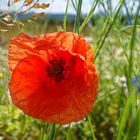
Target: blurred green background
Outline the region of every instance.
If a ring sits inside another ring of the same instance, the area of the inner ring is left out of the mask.
[[[76,14],[72,15],[64,13],[63,14],[59,14],[60,18],[56,15],[47,14],[44,16],[36,19],[32,19],[30,13],[26,13],[27,19],[24,18],[18,19],[8,13],[9,19],[8,21],[4,21],[7,14],[3,16],[0,15],[0,92],[0,140],[27,140],[50,139],[46,137],[51,131],[52,127],[46,123],[32,118],[26,115],[12,104],[8,89],[8,85],[10,77],[10,74],[7,62],[8,47],[10,38],[16,36],[21,32],[25,32],[31,36],[36,35],[59,31],[63,31],[66,29],[72,32],[74,28],[81,29],[80,34],[92,44],[95,56],[95,63],[100,77],[98,94],[97,99],[92,111],[87,118],[78,122],[72,123],[68,125],[56,125],[55,134],[55,139],[58,140],[121,140],[140,140],[140,38],[140,11],[139,13],[140,6],[140,2],[136,0],[129,5],[128,1],[120,0],[114,8],[113,8],[111,0],[107,0],[105,1],[89,1],[92,3],[91,8],[95,8],[88,11],[87,14],[92,16],[85,16],[85,14],[80,14],[80,19],[77,19],[78,11]],[[78,7],[81,0],[77,1],[73,1],[73,6]],[[98,13],[94,14],[94,10],[98,7]],[[76,25],[76,19],[81,26]],[[83,23],[87,23],[82,28],[80,28]],[[41,137],[43,132],[45,136]],[[6,22],[6,24],[2,23]]]

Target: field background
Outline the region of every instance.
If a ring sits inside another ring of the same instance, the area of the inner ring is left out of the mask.
[[[140,2],[136,0],[133,0],[133,5],[128,8],[124,0],[121,0],[116,7],[116,9],[112,9],[110,4],[110,9],[106,6],[108,5],[107,1],[97,1],[103,11],[93,16],[96,5],[96,0],[87,17],[81,14],[80,9],[80,3],[83,0],[79,0],[79,4],[77,0],[77,15],[81,17],[75,16],[76,20],[67,20],[66,12],[65,14],[64,20],[55,19],[55,20],[48,18],[47,15],[36,20],[30,19],[15,20],[19,22],[12,26],[0,24],[0,29],[8,30],[6,31],[0,30],[0,140],[41,140],[46,139],[65,140],[140,140],[140,16]],[[74,25],[80,35],[84,37],[92,44],[95,56],[95,63],[100,77],[99,86],[99,90],[96,102],[93,107],[93,111],[85,119],[78,122],[67,125],[56,125],[48,124],[32,118],[26,115],[12,104],[8,89],[8,85],[10,77],[10,74],[7,62],[9,39],[17,35],[21,32],[25,32],[31,36],[50,32],[63,31],[73,31]],[[125,15],[122,9],[127,10]],[[2,20],[3,16],[0,16],[0,21]],[[135,5],[135,13],[133,8]],[[75,24],[76,22],[80,25]],[[76,6],[75,1],[74,4]]]

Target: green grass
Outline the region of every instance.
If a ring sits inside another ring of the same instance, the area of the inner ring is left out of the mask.
[[[140,75],[140,60],[139,62],[140,54],[140,25],[139,27],[140,21],[138,15],[140,8],[139,6],[133,18],[133,24],[129,26],[121,22],[122,15],[121,10],[125,0],[121,0],[117,8],[110,14],[109,10],[104,5],[105,3],[97,0],[92,6],[90,11],[87,17],[84,17],[81,11],[82,0],[77,3],[73,0],[73,5],[77,13],[75,24],[71,25],[67,23],[67,10],[69,6],[69,1],[67,1],[66,11],[64,19],[64,22],[52,25],[45,22],[24,22],[24,26],[19,29],[21,30],[13,30],[6,33],[0,33],[6,40],[0,48],[0,140],[46,140],[44,139],[51,140],[55,139],[58,140],[126,140],[140,140],[140,92],[138,92],[137,86],[132,86],[132,75]],[[31,35],[40,34],[48,32],[53,32],[59,29],[66,31],[73,31],[73,26],[76,32],[83,36],[90,36],[92,39],[91,43],[93,46],[95,57],[95,63],[100,77],[99,86],[99,90],[96,102],[93,107],[93,111],[89,115],[89,116],[82,121],[65,126],[56,124],[57,125],[44,123],[39,120],[34,119],[26,115],[14,106],[11,102],[8,89],[8,84],[10,77],[7,61],[8,46],[9,38],[16,35],[22,31]],[[97,5],[99,2],[106,12],[107,17],[98,16],[98,18],[94,17],[95,21],[95,24],[88,23]],[[118,81],[114,80],[118,77]],[[125,77],[125,80],[120,77]]]

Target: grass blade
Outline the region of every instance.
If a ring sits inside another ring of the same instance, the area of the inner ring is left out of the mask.
[[[127,100],[126,106],[125,106],[121,121],[120,122],[119,128],[118,131],[117,140],[121,140],[122,138],[122,136],[124,129],[125,128],[129,113],[130,109],[131,109],[131,105],[132,105],[134,106],[132,106],[134,110],[136,110],[134,105],[137,103],[134,102],[137,102],[132,99],[134,99],[133,96],[136,96],[134,92],[133,93],[132,84],[132,76],[133,66],[134,50],[136,35],[136,26],[138,18],[138,14],[140,9],[140,4],[139,2],[139,6],[136,12],[136,16],[134,26],[132,30],[132,36],[130,42],[130,48],[129,46],[130,50],[129,59],[128,74],[127,73],[128,81],[128,89],[130,94]]]
[[[54,140],[55,138],[55,124],[53,123],[51,127],[51,128],[50,132],[51,130],[50,136],[48,140]]]
[[[128,118],[131,105],[131,100],[132,102],[131,98],[132,100],[132,95],[130,94],[127,100],[126,106],[125,106],[122,117],[121,118],[118,130],[117,139],[118,140],[122,140],[123,131],[124,129]]]
[[[82,4],[82,0],[80,0],[78,1],[78,5],[77,12],[75,22],[74,31],[79,34],[81,32],[79,30],[80,24],[81,10]]]
[[[122,0],[123,2],[122,1],[112,21],[110,25],[107,30],[107,32],[106,32],[102,41],[100,45],[98,46],[97,51],[95,55],[94,61],[95,60],[96,62],[96,59],[99,54],[101,50],[108,35],[110,31],[116,20],[120,10],[122,8],[124,0]]]
[[[129,63],[128,76],[129,74],[128,83],[128,90],[132,91],[131,90],[130,88],[133,86],[131,86],[132,82],[132,77],[133,63],[134,50],[136,37],[136,27],[138,19],[138,15],[140,10],[140,2],[136,12],[136,16],[133,29],[132,30],[132,36],[130,42],[130,47],[129,45],[130,49],[129,59]]]
[[[132,121],[127,134],[125,140],[132,140],[134,136],[135,138],[137,135],[137,138],[139,137],[140,138],[139,136],[140,130],[140,125],[137,124],[140,124],[140,108],[138,108],[137,112],[135,117]],[[136,139],[138,140],[140,139],[138,139]]]
[[[92,17],[96,7],[99,1],[100,0],[96,0],[93,4],[93,5],[90,11],[85,19],[80,27],[79,32],[81,32],[85,26],[91,18]]]
[[[66,32],[66,28],[67,20],[67,13],[69,4],[69,0],[67,0],[66,8],[64,17],[63,22],[63,27],[65,32]]]

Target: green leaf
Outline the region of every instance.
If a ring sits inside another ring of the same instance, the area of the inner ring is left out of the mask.
[[[123,112],[120,122],[118,129],[117,140],[122,140],[122,137],[124,129],[126,125],[126,121],[127,122],[130,110],[132,98],[132,97],[131,93],[128,98]]]
[[[135,118],[132,120],[127,134],[125,140],[132,140],[135,136],[135,139],[137,135],[137,138],[139,137],[140,138],[139,135],[140,137],[140,107],[139,107],[136,114]],[[138,139],[136,140],[140,140]]]

